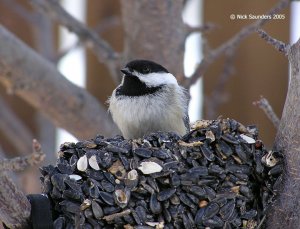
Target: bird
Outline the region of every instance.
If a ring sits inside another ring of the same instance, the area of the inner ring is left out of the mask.
[[[168,70],[161,65],[153,61],[149,60],[138,59],[133,60],[126,64],[124,68],[120,70],[123,74],[121,83],[117,88],[113,90],[112,94],[108,100],[109,105],[108,109],[112,116],[113,120],[120,130],[124,138],[129,139],[136,139],[141,138],[148,134],[159,131],[166,132],[174,132],[180,136],[186,134],[189,130],[188,102],[189,98],[187,91],[183,87],[179,86],[175,76],[171,74]]]

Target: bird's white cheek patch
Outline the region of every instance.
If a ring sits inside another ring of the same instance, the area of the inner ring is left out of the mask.
[[[146,85],[151,86],[157,86],[165,84],[173,84],[178,85],[176,78],[170,73],[150,73],[146,75],[138,74],[137,75],[140,80],[146,83]]]

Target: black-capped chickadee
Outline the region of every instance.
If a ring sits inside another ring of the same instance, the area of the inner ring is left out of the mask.
[[[147,134],[158,131],[170,131],[175,132],[180,135],[184,135],[189,129],[189,120],[187,111],[188,101],[188,95],[183,87],[179,86],[175,77],[162,66],[154,62],[147,60],[135,60],[128,63],[121,71],[124,75],[121,83],[113,92],[109,100],[109,110],[115,123],[116,123],[125,138],[130,139],[134,139],[142,137]]]

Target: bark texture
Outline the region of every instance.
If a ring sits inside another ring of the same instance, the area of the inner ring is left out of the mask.
[[[70,82],[59,73],[54,66],[37,54],[0,25],[0,82],[7,88],[8,92],[16,94],[47,116],[58,126],[67,130],[77,137],[83,139],[93,138],[97,133],[107,136],[114,134],[115,127],[105,108],[100,105],[98,101],[83,89],[76,86]]]
[[[149,59],[159,63],[168,69],[180,80],[183,76],[183,60],[185,37],[185,27],[181,16],[183,9],[183,0],[150,0],[122,0],[121,2],[122,16],[125,34],[124,43],[124,62],[134,59]]]
[[[0,172],[0,182],[1,186],[0,193],[0,211],[1,221],[6,224],[10,228],[27,228],[27,221],[30,216],[31,207],[29,202],[26,197],[14,184],[8,177],[4,172]]]
[[[291,65],[291,76],[287,95],[278,133],[277,134],[275,142],[275,148],[284,152],[286,158],[284,176],[279,191],[279,196],[273,204],[272,208],[269,210],[267,220],[267,228],[274,229],[284,228],[295,229],[299,228],[300,222],[300,164],[300,86],[300,39],[286,51]]]

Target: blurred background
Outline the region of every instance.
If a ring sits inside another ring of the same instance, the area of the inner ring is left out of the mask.
[[[233,71],[221,85],[221,91],[218,106],[212,107],[210,102],[217,85],[220,84],[220,78],[224,68],[225,57],[215,62],[191,90],[190,116],[192,121],[202,118],[207,119],[215,119],[220,116],[233,118],[246,125],[251,124],[256,124],[260,132],[260,138],[271,148],[276,131],[272,124],[265,115],[253,102],[259,100],[261,95],[268,99],[276,114],[280,117],[284,103],[288,82],[288,63],[287,58],[265,42],[255,33],[244,40],[238,48],[233,59]],[[28,0],[0,0],[0,23],[44,57],[57,66],[61,73],[75,84],[85,88],[103,104],[116,86],[110,76],[108,71],[97,59],[94,54],[84,48],[78,41],[77,37],[52,21],[48,17],[34,10]],[[254,0],[186,0],[183,15],[184,22],[196,26],[209,22],[215,24],[215,29],[205,34],[193,33],[187,39],[184,65],[186,75],[191,75],[205,53],[226,41],[244,26],[253,22],[253,20],[231,20],[229,15],[246,14],[262,15],[279,1],[273,0],[266,1]],[[0,84],[0,152],[2,157],[12,157],[32,153],[31,144],[33,138],[38,139],[47,155],[44,164],[55,163],[58,146],[63,142],[76,140],[64,130],[57,128],[41,114],[17,96],[7,94],[6,90]],[[94,30],[107,40],[116,51],[122,52],[124,34],[123,34],[120,5],[118,1],[102,0],[64,0],[60,2],[68,12]],[[292,35],[292,26],[299,27],[296,23],[298,19],[292,19],[291,14],[298,15],[295,4],[280,12],[285,19],[270,20],[263,28],[274,37],[284,42],[289,43],[291,39],[296,40],[297,34]],[[32,168],[14,177],[19,181],[25,192],[39,192],[40,188],[38,180],[37,168]]]

